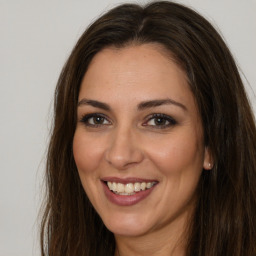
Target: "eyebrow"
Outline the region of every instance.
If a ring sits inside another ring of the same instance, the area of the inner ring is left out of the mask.
[[[179,107],[186,111],[187,111],[187,108],[183,104],[169,98],[167,99],[161,99],[146,101],[144,101],[138,104],[137,109],[141,111],[150,108],[157,107],[163,105],[174,105]],[[98,108],[108,111],[111,111],[111,107],[107,104],[96,100],[86,99],[84,98],[78,102],[78,107],[85,105],[89,105]]]
[[[138,106],[138,110],[143,110],[148,108],[157,107],[163,105],[174,105],[179,107],[186,111],[187,111],[187,108],[183,104],[173,100],[169,98],[167,99],[165,99],[153,100],[141,102]]]
[[[83,105],[88,105],[98,108],[108,111],[112,110],[111,109],[109,105],[105,103],[94,100],[86,99],[85,98],[81,100],[78,103],[78,107],[82,106]]]

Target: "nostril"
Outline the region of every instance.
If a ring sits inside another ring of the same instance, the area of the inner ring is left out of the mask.
[[[107,151],[106,154],[105,158],[108,163],[117,169],[123,170],[133,166],[139,163],[143,160],[143,154],[139,149],[133,148],[125,148],[127,149],[118,150],[120,151],[116,150],[110,149],[108,153]]]

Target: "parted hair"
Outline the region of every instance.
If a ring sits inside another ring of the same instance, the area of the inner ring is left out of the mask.
[[[180,4],[164,1],[156,1],[143,6],[132,4],[122,4],[112,9],[93,22],[81,36],[71,53],[60,75],[55,92],[53,128],[48,149],[46,171],[46,196],[41,227],[41,256],[113,256],[115,249],[114,235],[106,228],[88,199],[81,184],[72,151],[73,138],[77,122],[76,118],[78,97],[81,82],[93,57],[103,49],[110,46],[120,48],[133,44],[138,45],[150,43],[156,43],[165,48],[186,74],[190,88],[194,95],[202,119],[205,146],[209,147],[214,163],[212,170],[203,170],[198,187],[198,194],[195,211],[188,230],[188,236],[186,256],[256,256],[256,131],[254,117],[236,64],[226,44],[214,27],[204,18],[193,10]]]

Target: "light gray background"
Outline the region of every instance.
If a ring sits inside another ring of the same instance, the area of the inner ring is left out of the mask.
[[[0,138],[0,256],[24,256],[39,255],[37,214],[42,196],[42,179],[45,161],[45,154],[49,131],[51,124],[51,112],[54,88],[62,66],[79,36],[88,24],[100,14],[120,2],[112,0],[46,0],[42,1],[28,0],[0,0]],[[239,65],[253,89],[250,89],[246,81],[246,86],[255,109],[255,97],[252,92],[256,90],[256,73],[255,68],[256,50],[256,0],[184,0],[178,2],[185,3],[194,8],[204,15],[220,29],[232,51]],[[144,4],[147,1],[136,1]]]

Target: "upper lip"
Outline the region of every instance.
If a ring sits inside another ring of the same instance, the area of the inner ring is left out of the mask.
[[[105,177],[101,179],[104,182],[113,182],[126,184],[129,183],[133,183],[140,182],[138,183],[147,182],[158,182],[157,180],[153,179],[142,178],[134,177],[118,178],[120,177]]]

